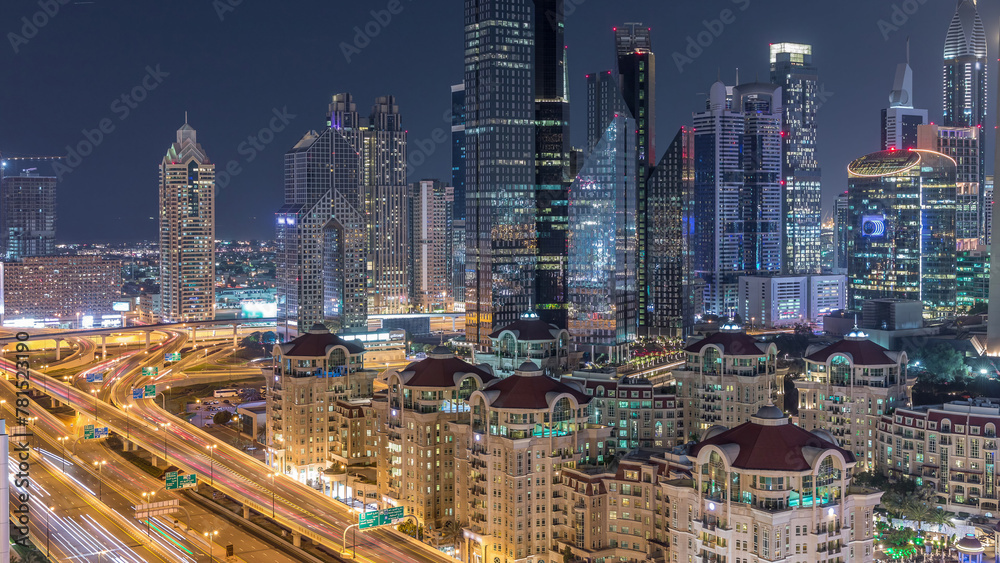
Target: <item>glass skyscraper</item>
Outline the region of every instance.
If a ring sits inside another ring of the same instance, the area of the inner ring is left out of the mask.
[[[466,174],[465,121],[465,83],[451,86],[452,106],[451,118],[452,146],[452,185],[454,189],[454,196],[452,230],[452,265],[453,269],[451,286],[453,294],[455,312],[463,312],[465,308],[466,264],[465,260],[466,236],[465,226],[466,208],[466,197],[465,178]]]
[[[822,218],[821,195],[821,171],[816,157],[817,139],[816,114],[818,107],[818,71],[812,63],[812,49],[810,45],[781,43],[770,45],[771,82],[781,87],[784,112],[784,157],[782,179],[784,194],[784,271],[791,274],[816,274],[821,272],[821,228]]]
[[[568,328],[578,344],[595,346],[595,352],[607,353],[611,361],[619,361],[627,350],[621,346],[636,339],[638,330],[636,285],[637,205],[634,166],[635,121],[628,115],[620,115],[613,118],[601,140],[586,161],[570,189],[569,212],[569,270],[570,306]]]
[[[862,310],[865,301],[885,298],[922,301],[927,319],[955,315],[957,302],[956,269],[956,165],[950,157],[932,151],[912,150],[908,151],[885,151],[869,154],[854,161],[849,165],[848,309]]]
[[[975,0],[960,0],[947,33],[944,49],[943,82],[943,125],[947,127],[976,127],[981,129],[986,127],[987,101],[987,47],[985,29],[978,12]],[[975,186],[984,187],[986,170],[985,153],[985,143],[980,142],[978,148],[979,176]],[[977,198],[976,212],[980,214],[985,204],[982,190],[973,195]]]
[[[565,290],[568,169],[568,109],[562,0],[465,0],[466,203],[466,340],[482,346],[490,346],[489,334],[497,327],[516,321],[522,312],[534,307],[547,322],[565,320],[566,307]]]
[[[782,213],[783,203],[781,182],[782,164],[782,88],[771,84],[754,83],[735,86],[730,93],[723,82],[712,84],[706,111],[694,114],[695,162],[692,235],[693,271],[704,283],[704,312],[730,316],[737,312],[738,277],[748,275],[780,274],[782,267]]]

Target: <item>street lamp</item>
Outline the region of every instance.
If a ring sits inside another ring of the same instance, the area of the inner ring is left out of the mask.
[[[212,563],[214,563],[214,543],[213,539],[219,534],[218,530],[210,532],[204,532],[203,535],[207,540],[209,544],[210,550],[210,558]]]
[[[66,459],[66,441],[71,437],[67,436],[57,437],[57,441],[61,442],[63,452],[62,461],[62,466],[64,475],[66,471],[66,465],[65,467]]]
[[[167,430],[171,425],[170,421],[165,423],[159,423],[162,430],[163,430],[164,448],[164,462],[169,464],[167,453]]]
[[[99,421],[97,409],[97,398],[98,390],[96,389],[91,389],[90,391],[92,395],[93,393],[94,399],[93,406],[94,410],[94,414],[95,422]]]
[[[214,488],[214,452],[217,447],[216,443],[211,445],[207,445],[206,448],[210,453],[211,466],[211,484]]]
[[[127,440],[130,440],[130,421],[129,412],[133,405],[129,404],[125,405],[122,405],[122,409],[126,411],[127,429]]]
[[[50,529],[49,512],[51,512],[56,508],[53,506],[48,507],[48,512],[46,512],[46,557],[48,558],[50,554],[50,547],[49,549],[50,541]]]
[[[167,391],[168,393],[171,388],[168,384],[168,386],[166,386],[165,391],[163,394],[161,394],[163,409],[165,411],[167,410],[165,404]]]
[[[272,519],[276,518],[275,517],[275,484],[274,482],[279,473],[271,473],[268,475],[271,480],[272,484],[271,488],[272,496]]]
[[[107,460],[102,460],[93,462],[94,466],[98,468],[99,494],[99,502],[103,502],[102,498],[103,492],[103,485],[102,470],[103,466],[107,464]]]
[[[144,505],[148,499],[151,503],[156,491],[151,491],[149,492],[143,492],[142,494]],[[147,539],[150,534],[150,517],[148,513],[148,506],[147,508],[147,515],[146,519],[147,529]]]

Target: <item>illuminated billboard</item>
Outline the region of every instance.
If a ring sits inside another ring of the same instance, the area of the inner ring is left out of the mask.
[[[112,305],[113,311],[120,312],[127,312],[131,311],[131,301],[115,301]]]

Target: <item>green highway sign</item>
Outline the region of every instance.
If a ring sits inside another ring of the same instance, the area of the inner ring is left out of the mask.
[[[84,428],[84,440],[106,438],[108,435],[108,427],[99,427],[97,428],[93,425],[86,425]]]
[[[154,384],[152,385],[146,385],[144,389],[144,398],[154,398],[156,395],[156,385]]]
[[[156,376],[158,373],[158,367],[143,367],[141,371],[141,376]]]
[[[359,515],[359,529],[368,529],[380,526],[393,524],[397,521],[403,519],[405,515],[404,507],[399,506],[397,507],[392,507],[379,511],[364,512]]]
[[[193,473],[189,474],[180,475],[175,471],[166,473],[165,478],[166,490],[175,490],[197,486],[197,474]]]
[[[182,358],[181,353],[177,352],[173,352],[175,353],[169,353],[165,355],[165,361],[176,362],[181,360]]]

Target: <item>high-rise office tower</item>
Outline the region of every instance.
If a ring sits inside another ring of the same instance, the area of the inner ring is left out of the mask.
[[[983,236],[985,245],[990,246],[991,244],[992,224],[995,204],[994,197],[994,176],[987,176],[985,184],[984,195],[983,220],[982,222]]]
[[[918,148],[935,151],[951,157],[957,165],[957,196],[956,241],[960,250],[974,251],[981,242],[980,230],[982,218],[980,211],[980,181],[983,177],[980,170],[980,143],[982,142],[981,127],[948,127],[930,124],[918,126]]]
[[[913,83],[912,70],[909,64],[909,56],[907,53],[907,62],[898,64],[890,97],[890,107],[882,110],[881,125],[881,141],[883,150],[908,150],[917,146],[917,129],[919,125],[926,124],[928,120],[927,109],[914,109],[913,98]]]
[[[57,177],[38,176],[33,168],[25,171],[20,175],[3,177],[0,183],[0,203],[2,210],[0,225],[2,231],[3,261],[16,261],[27,256],[47,256],[55,254],[56,202]]]
[[[568,151],[568,101],[566,89],[562,0],[465,0],[466,204],[466,340],[487,347],[493,327],[513,323],[523,311],[533,308],[547,321],[565,314],[566,218]]]
[[[172,144],[160,165],[159,198],[159,242],[160,254],[161,314],[164,322],[181,322],[213,320],[215,313],[215,167],[198,141],[196,131],[186,122],[177,132],[176,143]]]
[[[406,132],[394,96],[377,97],[363,134],[364,190],[367,232],[368,268],[367,284],[368,290],[368,314],[402,314],[408,312],[408,240],[409,236],[406,199],[408,187],[406,180],[407,160]]]
[[[647,237],[645,286],[637,286],[641,297],[645,292],[645,325],[640,325],[640,330],[651,336],[662,336],[679,339],[689,334],[694,318],[694,304],[691,286],[689,282],[691,262],[688,232],[691,227],[691,199],[694,179],[694,135],[690,129],[681,127],[648,180],[646,222]]]
[[[436,180],[425,180],[411,184],[409,197],[411,233],[408,238],[410,246],[410,264],[411,302],[415,310],[425,313],[451,310],[452,294],[451,286],[453,267],[452,236],[451,229],[454,204],[454,189]]]
[[[960,0],[947,32],[943,55],[943,125],[949,127],[974,127],[982,129],[986,127],[987,103],[987,48],[985,28],[978,12],[975,0]],[[985,159],[986,151],[985,142],[980,142],[978,147],[979,171],[978,186],[985,184],[986,163]],[[984,193],[977,193],[976,213],[980,213],[984,205]]]
[[[586,152],[587,156],[594,150],[603,137],[608,126],[615,115],[623,112],[624,102],[620,88],[618,76],[611,69],[586,75],[588,96],[587,101],[587,135],[588,143]]]
[[[595,352],[606,353],[613,362],[622,358],[623,346],[636,339],[638,329],[636,300],[637,193],[635,187],[634,159],[635,121],[624,114],[612,119],[602,139],[591,153],[570,189],[569,212],[569,310],[568,329],[577,344],[595,346]]]
[[[361,118],[351,94],[335,94],[330,105],[326,127],[321,133],[309,132],[285,156],[285,202],[277,214],[277,245],[278,331],[287,339],[300,335],[318,322],[335,329],[364,327],[370,310],[398,312],[408,310],[408,228],[406,200],[406,138],[393,96],[378,98],[368,119]]]
[[[989,294],[992,298],[988,305],[989,320],[987,334],[987,355],[995,357],[1000,356],[1000,298],[994,298],[1000,295],[1000,275],[990,277]],[[995,197],[990,205],[991,212],[990,221],[990,233],[995,230],[1000,231],[1000,216],[997,212]],[[1000,244],[994,245],[990,244],[990,257],[991,265],[1000,263]],[[1000,130],[1000,96],[996,102],[995,130]],[[995,163],[1000,162],[1000,143],[995,143]],[[998,59],[998,75],[1000,75],[1000,59]],[[998,53],[1000,53],[1000,41],[998,41]],[[993,177],[995,183],[996,170]]]
[[[737,310],[738,277],[748,275],[780,274],[782,267],[782,188],[780,184],[782,168],[782,89],[772,84],[750,83],[732,88],[730,104],[728,88],[720,81],[712,85],[706,111],[694,114],[695,168],[692,241],[693,273],[704,281],[704,312],[732,316]]]
[[[821,228],[822,218],[821,195],[821,171],[816,157],[817,137],[816,119],[818,84],[818,72],[812,61],[812,46],[781,42],[770,46],[770,81],[782,88],[784,114],[783,153],[784,157],[782,177],[784,192],[784,271],[791,274],[815,274],[821,272]]]
[[[466,237],[465,224],[466,210],[465,181],[466,171],[465,148],[465,83],[451,86],[452,104],[452,127],[452,185],[454,189],[454,199],[452,230],[452,281],[453,311],[458,312],[465,312],[466,263],[465,259]]]
[[[848,246],[849,222],[849,203],[848,192],[846,191],[836,197],[835,204],[835,245],[836,249],[834,267],[834,273],[843,275],[847,274],[848,256],[847,250]]]
[[[568,191],[570,183],[570,144],[569,125],[570,113],[567,58],[563,20],[563,0],[534,0],[535,28],[534,74],[535,104],[535,139],[537,260],[535,280],[535,310],[544,321],[562,327],[566,326],[567,314]]]
[[[865,301],[876,299],[900,299],[923,301],[925,318],[936,318],[954,315],[956,311],[956,166],[950,157],[931,151],[912,150],[908,151],[884,151],[870,154],[851,162],[849,171],[848,309],[862,310]]]

